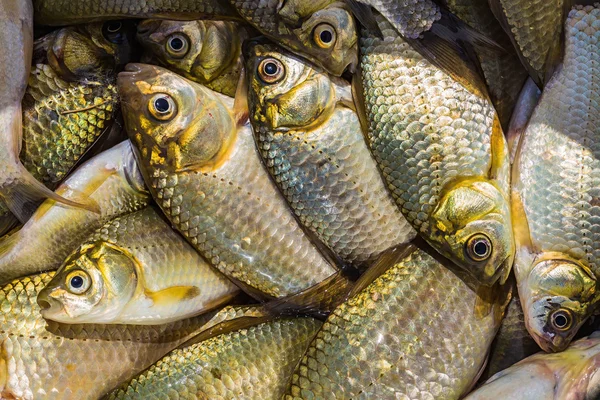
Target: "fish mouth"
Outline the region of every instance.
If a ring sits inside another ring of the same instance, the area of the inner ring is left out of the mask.
[[[118,74],[117,83],[119,91],[124,98],[128,99],[132,95],[140,92],[137,83],[146,81],[147,82],[151,80],[157,76],[157,71],[155,67],[147,64],[135,63],[130,63],[125,66],[124,70]]]
[[[41,313],[44,318],[52,317],[50,316],[55,315],[62,310],[62,304],[52,297],[50,295],[49,291],[45,289],[41,290],[37,297],[37,303],[41,310]]]
[[[144,20],[138,24],[137,29],[137,35],[140,37],[146,36],[152,33],[157,30],[160,26],[161,25],[161,21],[149,19],[148,20]]]

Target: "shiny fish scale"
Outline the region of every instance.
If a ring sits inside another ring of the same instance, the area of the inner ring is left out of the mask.
[[[404,37],[415,39],[422,33],[430,30],[434,22],[441,18],[440,8],[433,0],[367,0],[363,2],[377,9]]]
[[[290,34],[289,30],[282,24],[277,23],[277,19],[275,15],[279,6],[280,0],[229,0],[237,10],[251,25],[260,27],[261,31],[284,35]]]
[[[238,130],[234,152],[227,163],[214,172],[204,173],[193,171],[174,174],[158,169],[150,170],[151,184],[156,193],[154,197],[170,220],[201,254],[223,273],[228,276],[250,285],[263,292],[276,297],[292,294],[319,283],[337,271],[327,262],[298,225],[284,200],[264,169],[256,150],[249,125]],[[252,237],[243,235],[252,232]]]
[[[345,261],[360,263],[367,261],[394,245],[407,242],[414,237],[414,231],[400,213],[390,197],[382,181],[374,161],[365,143],[358,118],[352,110],[338,106],[332,116],[321,126],[310,131],[294,130],[287,132],[274,132],[262,124],[256,131],[257,143],[268,168],[301,222],[318,236],[328,246]],[[255,115],[255,119],[261,119],[262,115]]]
[[[457,398],[468,389],[483,363],[497,328],[492,312],[480,320],[473,312],[477,298],[477,294],[451,271],[422,250],[417,250],[392,267],[358,294],[337,308],[329,317],[311,344],[295,372],[285,399],[412,399]]]
[[[54,186],[61,181],[77,162],[108,126],[113,117],[117,99],[116,87],[113,83],[96,81],[83,81],[79,83],[69,83],[60,79],[48,65],[39,64],[31,73],[24,103],[23,146],[20,157],[26,168],[39,180],[47,185]],[[74,110],[83,110],[78,112],[70,112]]]
[[[563,252],[591,268],[600,277],[600,112],[599,95],[600,31],[597,24],[600,19],[600,9],[579,9],[570,12],[566,27],[566,46],[563,66],[547,85],[525,132],[518,167],[519,173],[513,188],[520,196],[523,203],[532,241],[537,250]]]
[[[174,399],[189,398],[226,399],[268,399],[279,400],[295,366],[322,323],[312,318],[295,318],[265,323],[246,329],[221,335],[183,349],[175,350],[130,382],[126,386],[110,396],[109,399]]]
[[[36,302],[36,295],[50,280],[54,273],[42,274],[18,279],[0,289],[0,327],[2,376],[7,378],[0,385],[1,398],[18,398],[26,400],[55,399],[95,400],[100,396],[149,366],[162,356],[188,339],[203,326],[208,317],[198,317],[169,324],[153,326],[105,325],[66,325],[44,320],[40,315],[40,310]]]
[[[509,25],[511,31],[520,50],[524,57],[535,71],[539,73],[542,78],[544,75],[544,67],[547,59],[548,53],[551,48],[559,38],[556,35],[557,30],[561,29],[561,10],[563,6],[563,0],[499,0]]]
[[[414,50],[387,24],[382,24],[385,41],[371,37],[361,38],[361,63],[366,112],[369,120],[368,138],[370,147],[396,202],[405,216],[418,230],[425,231],[428,224],[427,220],[440,200],[440,191],[457,177],[487,176],[492,161],[490,141],[494,109],[487,101],[473,94],[440,70],[433,66]]]

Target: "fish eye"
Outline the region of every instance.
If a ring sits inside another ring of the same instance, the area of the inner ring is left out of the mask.
[[[120,21],[109,21],[103,24],[102,31],[104,38],[112,43],[118,44],[123,43],[125,39],[125,35],[122,31],[123,25]]]
[[[71,293],[76,294],[81,294],[87,291],[91,285],[91,280],[89,276],[86,272],[79,270],[71,272],[66,279],[66,284],[67,288]]]
[[[186,55],[189,50],[189,42],[188,38],[182,35],[178,34],[174,34],[169,37],[166,43],[166,49],[169,54],[174,57],[180,58]]]
[[[335,29],[330,25],[326,23],[323,23],[316,26],[313,32],[313,39],[316,44],[320,47],[324,49],[328,49],[328,48],[332,47],[336,40],[336,36]]]
[[[151,98],[148,107],[150,112],[153,117],[159,120],[164,121],[169,120],[173,118],[176,112],[177,107],[171,96],[164,94],[157,94]]]
[[[554,311],[551,315],[551,324],[556,330],[563,331],[567,330],[571,327],[573,319],[570,312],[565,309],[561,309]]]
[[[268,84],[272,84],[276,83],[282,79],[285,73],[285,69],[283,65],[279,60],[272,58],[266,58],[259,63],[258,69],[258,73],[262,81]]]
[[[478,262],[487,260],[491,256],[492,250],[492,245],[490,239],[486,235],[482,234],[475,234],[469,238],[466,244],[466,251],[468,256],[474,261]]]

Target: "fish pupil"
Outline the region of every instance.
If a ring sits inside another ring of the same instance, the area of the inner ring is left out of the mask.
[[[557,314],[559,315],[555,315],[554,320],[554,324],[559,328],[563,328],[568,325],[568,320],[566,316],[562,314]]]
[[[478,241],[475,245],[473,250],[475,254],[481,257],[485,256],[486,255],[488,251],[488,247],[486,243],[483,241]]]
[[[324,30],[320,32],[320,39],[323,43],[327,44],[331,42],[333,38],[333,36],[331,32],[327,30]]]
[[[71,285],[72,287],[77,289],[82,287],[84,282],[82,277],[78,276],[74,276],[76,277],[71,278]]]
[[[155,108],[156,110],[161,113],[165,113],[169,110],[170,106],[168,100],[165,98],[159,98],[154,101]]]
[[[277,65],[273,62],[267,62],[264,67],[264,71],[266,74],[271,76],[276,74],[278,70],[278,69]]]
[[[184,46],[183,40],[180,38],[175,37],[177,38],[172,38],[170,42],[170,45],[173,50],[177,51],[181,50]]]

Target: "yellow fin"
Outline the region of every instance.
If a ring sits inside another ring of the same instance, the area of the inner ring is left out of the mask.
[[[182,301],[191,299],[198,296],[200,293],[200,289],[195,286],[174,286],[155,292],[145,291],[145,295],[153,301],[154,306],[170,306]]]

